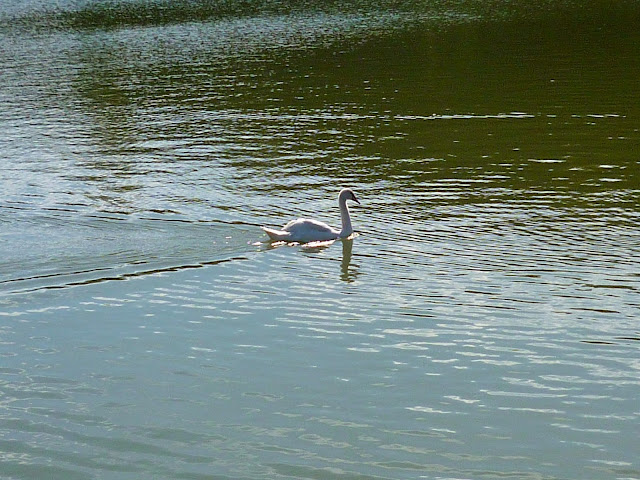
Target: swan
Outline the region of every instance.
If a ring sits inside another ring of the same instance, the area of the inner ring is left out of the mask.
[[[272,241],[281,241],[305,243],[316,241],[325,241],[349,237],[353,232],[350,216],[346,201],[351,200],[359,204],[360,203],[353,191],[348,188],[340,190],[338,200],[341,216],[342,230],[337,230],[324,223],[311,219],[302,219],[292,220],[279,230],[266,227],[261,227],[266,233]]]

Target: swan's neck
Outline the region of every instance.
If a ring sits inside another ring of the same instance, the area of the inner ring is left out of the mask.
[[[350,215],[348,208],[346,204],[346,199],[341,199],[339,203],[341,218],[342,228],[340,233],[340,237],[343,238],[350,236],[353,232]]]

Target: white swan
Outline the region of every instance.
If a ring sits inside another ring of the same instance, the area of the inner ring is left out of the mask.
[[[305,243],[315,241],[326,241],[341,238],[349,237],[353,232],[349,211],[346,202],[350,200],[360,203],[351,189],[346,188],[340,191],[338,198],[338,202],[341,214],[342,230],[335,229],[324,223],[310,219],[302,219],[292,220],[279,230],[266,227],[262,227],[272,241],[281,241]]]

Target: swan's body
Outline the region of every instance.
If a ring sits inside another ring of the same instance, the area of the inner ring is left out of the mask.
[[[346,202],[350,200],[360,203],[351,189],[342,189],[338,197],[338,203],[340,208],[342,228],[338,230],[322,222],[311,219],[302,219],[292,220],[279,230],[265,227],[262,227],[272,241],[281,241],[305,243],[315,241],[325,241],[349,237],[353,232],[349,211]]]

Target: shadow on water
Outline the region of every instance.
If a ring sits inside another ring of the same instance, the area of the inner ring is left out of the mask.
[[[638,188],[638,179],[630,145],[637,138],[638,94],[636,80],[640,75],[636,21],[640,16],[638,1],[592,2],[588,8],[571,2],[543,2],[533,7],[529,2],[508,1],[408,2],[399,8],[396,2],[362,0],[342,7],[335,1],[310,10],[308,2],[160,2],[85,2],[55,11],[63,27],[75,33],[60,53],[70,72],[54,86],[54,109],[66,111],[72,104],[89,144],[87,154],[64,157],[74,168],[65,177],[72,185],[91,183],[92,190],[84,193],[88,203],[114,205],[131,199],[130,211],[136,211],[138,198],[150,202],[148,175],[161,185],[186,184],[194,194],[177,199],[193,205],[205,199],[207,179],[220,177],[221,195],[233,184],[257,195],[301,186],[314,186],[315,179],[330,178],[370,184],[388,180],[403,188],[425,190],[425,184],[454,179],[475,184],[469,191],[473,191],[508,188],[520,195],[531,189],[559,188],[571,192],[564,201],[580,202],[583,193],[596,193],[614,187],[620,191]],[[151,207],[176,212],[175,201]],[[603,173],[600,164],[616,167]],[[38,20],[27,14],[25,22]]]
[[[67,2],[63,1],[56,2],[53,6],[26,2],[22,9],[6,8],[0,11],[13,22],[37,24],[48,28],[105,29],[152,26],[212,21],[228,18],[244,18],[254,16],[264,16],[345,12],[367,14],[382,12],[420,14],[438,17],[441,22],[449,16],[464,16],[471,19],[508,20],[520,19],[526,21],[575,19],[576,24],[592,24],[632,22],[638,19],[637,2],[633,0],[622,0],[615,2],[596,0],[583,4],[568,0],[531,2],[514,0],[487,2],[483,0],[456,0],[445,2],[418,0],[399,2],[388,0],[366,0],[310,2],[305,0],[237,0],[197,2],[186,0],[86,1]]]
[[[116,32],[83,39],[77,53],[81,63],[72,91],[85,106],[101,148],[117,160],[83,158],[85,166],[107,179],[114,168],[136,186],[132,176],[155,172],[170,179],[202,173],[192,162],[225,167],[217,173],[255,193],[291,188],[292,175],[305,185],[319,175],[367,183],[391,179],[404,187],[453,178],[482,182],[479,187],[509,187],[518,192],[550,187],[588,194],[613,185],[601,182],[603,163],[616,165],[616,189],[637,188],[634,158],[629,156],[629,143],[637,136],[638,95],[635,80],[640,74],[637,51],[622,33],[638,36],[631,26],[638,13],[637,2],[625,2],[629,17],[610,11],[605,20],[595,25],[598,8],[574,11],[563,5],[543,11],[532,19],[519,2],[500,2],[512,21],[487,13],[473,23],[466,17],[436,26],[425,20],[419,26],[381,10],[389,23],[376,35],[344,19],[344,14],[312,19],[308,16],[285,19],[252,16],[249,22],[187,25],[190,35],[178,36],[167,30],[139,34],[135,44]],[[81,16],[95,8],[93,23],[100,24],[101,8],[126,23],[128,7],[116,3],[68,14]],[[145,3],[145,8],[182,12],[181,4]],[[247,182],[245,172],[252,171],[269,182]],[[195,17],[210,18],[215,14],[202,12]],[[577,20],[588,15],[595,17],[590,22]],[[427,8],[413,1],[411,9]],[[241,10],[250,7],[241,2],[235,6]],[[473,2],[463,2],[465,7],[479,7]],[[581,195],[569,195],[577,203]],[[287,42],[276,40],[288,34]],[[256,46],[244,52],[243,45]]]

